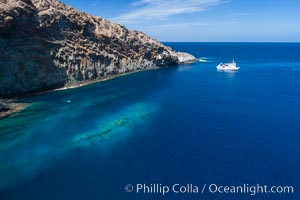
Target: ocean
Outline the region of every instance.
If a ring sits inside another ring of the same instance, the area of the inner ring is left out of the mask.
[[[300,200],[300,43],[165,43],[176,50],[190,53],[199,58],[201,62],[140,72],[119,78],[82,87],[25,98],[18,101],[31,103],[27,109],[0,121],[0,200],[7,200],[84,200],[181,199],[219,199],[238,200],[247,199],[280,200]],[[218,72],[215,67],[221,62],[230,62],[234,59],[241,70],[233,72]],[[285,186],[292,186],[293,192],[282,191]],[[260,191],[257,186],[267,186],[268,192]],[[241,185],[244,191],[236,192],[232,191]],[[169,192],[163,194],[161,189],[169,189]],[[270,192],[271,186],[276,186],[274,192]],[[231,191],[226,192],[226,185]]]

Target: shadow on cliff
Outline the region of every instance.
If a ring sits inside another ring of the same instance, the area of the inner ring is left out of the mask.
[[[0,17],[0,89],[0,97],[6,98],[24,95],[31,93],[43,91],[63,86],[67,82],[66,69],[55,65],[55,56],[58,46],[51,37],[51,34],[46,34],[46,31],[53,31],[51,30],[44,30],[40,28],[38,11],[34,6],[30,0],[24,0],[22,6],[10,8],[12,9],[1,10]]]
[[[176,52],[144,34],[140,32],[128,30],[126,27],[113,23],[108,20],[99,17],[95,17],[79,11],[56,0],[21,0],[17,1],[7,0],[0,0],[0,98],[18,97],[61,87],[67,83],[76,84],[81,81],[89,82],[106,78],[114,77],[122,74],[161,67],[173,65],[195,59],[190,55]]]

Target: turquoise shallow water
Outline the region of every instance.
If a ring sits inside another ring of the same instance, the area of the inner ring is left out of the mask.
[[[299,199],[300,154],[300,43],[167,43],[177,50],[190,52],[202,60],[197,63],[137,73],[116,79],[79,88],[45,94],[20,100],[32,104],[22,112],[0,121],[0,199],[121,199],[292,199]],[[249,195],[230,195],[205,193],[200,195],[144,195],[124,192],[124,186],[129,183],[133,184],[140,183],[182,184],[193,183],[197,185],[214,183],[232,185],[244,184],[291,185],[295,187],[295,194],[260,194],[253,197]],[[219,62],[230,61],[234,58],[241,68],[239,72],[217,72],[215,67]]]

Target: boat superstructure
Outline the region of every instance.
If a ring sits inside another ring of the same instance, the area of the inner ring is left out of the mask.
[[[239,70],[240,68],[239,66],[238,68],[234,60],[233,61],[232,63],[220,63],[217,67],[218,70]]]

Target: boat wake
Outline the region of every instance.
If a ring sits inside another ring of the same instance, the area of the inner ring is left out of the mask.
[[[216,62],[212,59],[207,57],[202,57],[198,58],[198,61],[201,62],[206,62],[204,63],[211,62]]]

